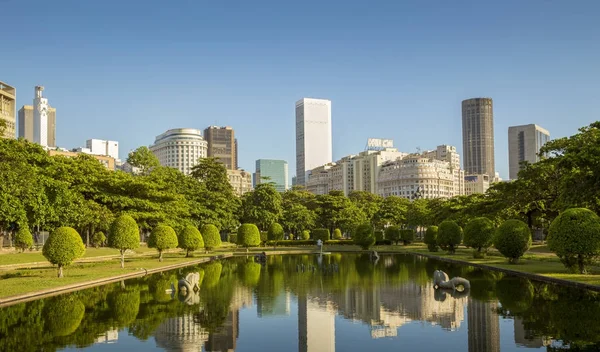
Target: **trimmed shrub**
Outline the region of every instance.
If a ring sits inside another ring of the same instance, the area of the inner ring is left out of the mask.
[[[286,240],[278,241],[277,244],[279,246],[312,246],[316,245],[316,241],[308,239],[310,240]],[[270,246],[275,244],[275,242],[273,241],[267,241],[266,245]]]
[[[365,223],[356,227],[352,237],[354,244],[358,245],[365,250],[370,248],[376,241],[374,236],[373,229],[370,223]]]
[[[402,229],[400,233],[401,239],[402,240],[404,245],[407,245],[411,243],[415,240],[415,233],[414,229]]]
[[[60,227],[51,233],[44,245],[42,252],[44,256],[49,262],[58,266],[58,277],[63,278],[63,267],[69,265],[76,259],[81,257],[85,252],[85,247],[81,237],[75,229],[68,227]]]
[[[19,229],[16,233],[14,239],[14,246],[18,249],[19,249],[23,252],[27,249],[31,248],[33,245],[33,238],[31,233],[28,227],[27,226],[23,226],[19,228]]]
[[[182,231],[179,236],[178,243],[178,247],[182,249],[186,250],[186,257],[189,257],[191,252],[204,248],[204,241],[202,236],[200,232],[196,227],[192,225],[187,225]]]
[[[283,240],[285,233],[283,228],[280,224],[276,223],[273,223],[270,227],[268,233],[268,240],[271,241],[275,242],[275,246],[278,241],[279,241]]]
[[[322,228],[316,228],[318,229],[314,229],[311,233],[311,238],[316,241],[320,240],[324,242],[330,240],[330,233],[328,229]]]
[[[220,234],[218,229],[215,225],[211,224],[207,224],[202,227],[200,231],[204,241],[205,248],[209,251],[215,248],[219,248],[222,244]]]
[[[428,250],[431,252],[437,252],[438,250],[437,240],[438,232],[438,226],[432,226],[428,227],[425,233],[424,242],[428,246]]]
[[[385,238],[398,244],[401,238],[401,230],[399,226],[390,226],[385,229]]]
[[[336,240],[341,240],[343,238],[341,230],[338,228],[337,227],[334,231],[333,235],[333,239]]]
[[[310,238],[310,232],[309,230],[306,230],[302,231],[301,237],[300,235],[301,240],[309,240]]]
[[[383,241],[385,237],[384,236],[384,231],[382,230],[376,230],[375,229],[374,234],[376,240],[376,244],[377,242],[381,242]]]
[[[326,244],[331,245],[354,245],[354,244],[353,240],[349,239],[343,239],[341,240],[330,240],[326,242]]]
[[[100,231],[101,232],[96,232],[92,237],[92,243],[96,249],[104,245],[106,241],[106,237],[104,233]]]
[[[130,215],[121,215],[114,220],[111,226],[108,238],[108,246],[119,250],[121,255],[121,268],[124,268],[124,255],[126,250],[130,250],[138,248],[140,243],[139,236],[139,228],[135,220]]]
[[[163,259],[162,255],[164,250],[178,247],[178,241],[176,233],[172,227],[165,225],[157,225],[152,231],[148,240],[148,247],[157,249],[159,253],[159,260],[161,263]]]
[[[241,272],[242,274],[242,281],[245,286],[252,288],[258,285],[259,281],[260,281],[261,269],[262,268],[261,264],[254,262],[246,262],[242,268]]]
[[[230,243],[237,244],[237,233],[233,233],[228,235],[228,242]]]
[[[512,219],[513,220],[508,220],[501,224],[496,231],[493,242],[496,249],[504,256],[509,259],[509,263],[517,263],[519,258],[528,250],[531,245],[532,241],[530,229],[528,228],[527,224],[520,220]]]
[[[268,239],[268,231],[259,231],[260,242],[260,246],[261,245],[265,244]]]
[[[485,217],[479,217],[473,219],[466,224],[464,231],[464,244],[476,250],[474,253],[474,258],[483,258],[488,248],[492,245],[495,231],[495,227],[492,221]]]
[[[565,267],[583,274],[587,272],[585,266],[593,262],[600,254],[600,218],[592,211],[585,208],[572,208],[563,212],[551,223],[547,239],[548,245],[550,250],[556,253]]]
[[[257,226],[253,224],[242,224],[238,229],[238,245],[245,247],[255,247],[260,245],[261,241],[260,232]]]
[[[447,220],[441,223],[438,228],[437,243],[442,249],[447,250],[451,253],[455,253],[456,247],[461,243],[462,239],[462,229],[455,221]]]
[[[63,337],[72,334],[79,326],[85,314],[85,306],[75,295],[62,295],[49,299],[46,303],[43,309],[43,320],[46,324],[46,331],[53,337]]]

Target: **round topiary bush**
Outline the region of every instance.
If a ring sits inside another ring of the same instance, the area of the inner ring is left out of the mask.
[[[276,223],[273,223],[270,227],[268,233],[268,240],[275,241],[275,242],[283,240],[284,236],[285,233],[283,228],[280,224]]]
[[[242,224],[238,229],[238,245],[248,248],[249,247],[254,247],[259,246],[261,242],[260,239],[260,234],[259,230],[257,226],[253,224]]]
[[[172,227],[165,225],[157,225],[152,231],[148,240],[148,247],[157,249],[159,253],[159,261],[162,262],[163,258],[163,251],[169,249],[177,247],[178,241],[176,233]]]
[[[363,249],[368,249],[376,242],[374,235],[372,225],[367,223],[357,226],[355,230],[352,237],[354,244],[359,245]]]
[[[438,232],[438,226],[432,226],[428,227],[425,233],[424,242],[428,246],[428,250],[431,252],[437,252],[438,250],[437,240]]]
[[[28,227],[26,226],[21,226],[17,232],[16,233],[14,239],[14,246],[18,249],[19,249],[23,252],[27,249],[31,248],[33,245],[33,238],[31,233]]]
[[[400,233],[401,240],[402,240],[404,245],[407,245],[413,242],[415,238],[415,233],[414,229],[402,229]]]
[[[43,309],[43,321],[45,321],[47,331],[54,337],[61,337],[70,335],[78,328],[84,316],[85,310],[84,304],[77,298],[73,295],[61,295],[48,300]]]
[[[63,278],[63,267],[69,265],[76,259],[81,257],[85,252],[85,247],[81,238],[81,237],[75,229],[68,227],[60,227],[51,233],[44,245],[42,252],[44,256],[49,262],[58,266],[58,277]]]
[[[509,263],[517,263],[519,258],[528,250],[531,245],[532,241],[530,229],[528,228],[527,224],[520,220],[513,219],[506,221],[499,226],[495,233],[493,243],[496,249],[504,256],[509,259]]]
[[[178,244],[179,248],[186,250],[186,257],[189,257],[190,253],[199,249],[204,248],[204,241],[202,236],[200,232],[196,227],[192,225],[188,225],[181,232],[178,240]]]
[[[106,237],[104,233],[100,231],[101,232],[96,232],[92,237],[92,243],[96,249],[104,245],[106,241]]]
[[[600,255],[600,217],[590,210],[585,208],[572,208],[563,212],[551,223],[547,240],[549,249],[555,253],[566,267],[574,271],[576,270],[582,274],[586,273],[586,266]]]
[[[303,232],[302,230],[301,236],[301,240],[309,240],[310,238],[310,231],[308,230],[304,230]]]
[[[334,231],[333,235],[333,239],[336,240],[341,240],[343,237],[341,230],[338,228],[337,227]]]
[[[320,239],[321,241],[325,242],[329,240],[330,238],[330,233],[328,229],[322,228],[317,228],[312,231],[311,234],[312,239],[316,241]]]
[[[455,253],[456,248],[462,241],[462,237],[463,233],[461,228],[455,221],[447,220],[441,223],[438,228],[437,241],[437,245],[441,247],[442,249],[447,250],[451,253]]]
[[[401,230],[399,226],[390,226],[385,229],[385,238],[396,243],[397,245],[401,238]]]
[[[220,247],[222,243],[220,235],[218,228],[214,225],[210,224],[207,224],[202,227],[201,232],[206,250],[210,251],[211,250]]]
[[[140,243],[139,232],[139,228],[135,220],[130,215],[121,215],[114,220],[109,231],[108,242],[109,247],[114,248],[119,250],[121,255],[121,268],[124,268],[124,255],[126,250],[130,250],[138,248]]]
[[[493,223],[490,219],[483,217],[479,217],[473,219],[466,224],[464,231],[464,244],[476,250],[473,257],[480,258],[484,257],[486,251],[492,244],[495,231],[495,227]]]

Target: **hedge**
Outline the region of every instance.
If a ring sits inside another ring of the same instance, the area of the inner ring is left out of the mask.
[[[333,239],[336,240],[341,240],[343,238],[341,230],[338,228],[337,227],[334,231],[333,235]]]
[[[280,241],[284,239],[284,237],[285,233],[283,227],[278,223],[273,223],[270,227],[268,233],[268,240],[275,241]]]
[[[311,239],[307,240],[286,240],[278,241],[276,242],[277,246],[313,246],[317,245],[315,240],[309,240]],[[275,241],[267,241],[266,246],[271,246],[275,245]]]
[[[27,226],[23,226],[19,228],[19,229],[16,233],[14,239],[14,246],[19,249],[23,252],[27,249],[30,249],[33,245],[33,238],[31,233],[28,227]]]
[[[237,244],[246,247],[255,247],[261,245],[261,234],[257,226],[253,224],[242,224],[238,229],[237,234],[238,240]]]
[[[303,230],[300,237],[303,240],[309,240],[310,238],[310,231],[308,230]]]
[[[320,239],[320,240],[324,242],[330,240],[330,233],[328,229],[322,228],[318,228],[311,231],[311,238],[316,241]]]
[[[401,238],[401,230],[399,226],[390,226],[385,229],[385,237],[387,240],[395,242],[397,245]]]
[[[431,252],[437,252],[438,250],[437,240],[438,230],[438,226],[431,226],[427,228],[424,239],[424,243],[428,245],[428,250]]]
[[[494,245],[499,252],[508,259],[510,263],[517,263],[519,258],[528,250],[531,245],[532,241],[530,229],[528,228],[527,224],[520,220],[512,219],[513,220],[508,220],[501,224],[496,231],[494,238]]]
[[[415,240],[415,231],[412,229],[402,229],[400,232],[400,237],[403,242],[404,245],[407,245],[411,243]]]
[[[373,229],[371,223],[365,223],[358,226],[355,230],[352,238],[355,244],[360,246],[363,250],[369,249],[376,241],[373,233]]]
[[[222,244],[220,234],[218,229],[215,225],[211,224],[206,224],[201,228],[200,232],[201,232],[206,250],[211,250],[215,248],[219,248]]]
[[[375,230],[374,233],[373,232],[376,242],[380,242],[384,240],[385,239],[384,235],[384,231],[382,230]]]

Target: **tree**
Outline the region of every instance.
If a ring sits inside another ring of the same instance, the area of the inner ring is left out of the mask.
[[[284,231],[282,226],[278,223],[272,223],[270,227],[268,233],[268,239],[272,241],[275,241],[275,244],[279,241],[283,240],[284,236]]]
[[[374,226],[377,219],[375,215],[376,215],[380,208],[383,202],[383,198],[376,194],[366,191],[352,191],[348,196],[351,202],[355,204],[365,216],[367,221],[371,222]]]
[[[257,226],[253,224],[242,224],[238,230],[238,245],[248,248],[249,247],[255,247],[259,245],[261,241],[260,236],[260,232]]]
[[[195,251],[205,246],[203,238],[200,232],[194,225],[189,225],[184,228],[180,234],[178,241],[179,248],[186,250],[186,257],[189,257],[190,251]]]
[[[550,225],[548,238],[547,238],[549,249],[557,254],[563,264],[568,268],[572,270],[578,270],[582,275],[587,273],[585,266],[593,262],[600,254],[600,217],[590,210],[583,208],[572,208],[561,213]]]
[[[160,167],[160,163],[158,158],[145,146],[142,146],[129,153],[127,160],[129,164],[140,169],[142,174],[143,175],[147,175],[155,168]]]
[[[261,231],[267,231],[272,223],[278,222],[282,215],[282,196],[276,189],[273,183],[259,183],[254,190],[255,191],[247,192],[242,198],[242,217],[241,221],[243,222],[256,224]]]
[[[209,251],[215,248],[219,248],[222,244],[220,235],[219,231],[215,225],[211,224],[206,224],[201,228],[201,233],[203,237],[205,249]],[[239,231],[238,236],[239,238]]]
[[[528,250],[532,242],[531,233],[527,224],[520,220],[512,219],[513,220],[508,220],[501,224],[496,231],[493,242],[496,249],[504,256],[509,259],[509,263],[517,263],[519,258]]]
[[[363,250],[367,250],[375,243],[375,239],[372,226],[370,223],[365,223],[358,226],[355,230],[352,237],[354,244],[359,245]]]
[[[304,240],[309,240],[310,238],[310,231],[308,230],[303,230],[301,235],[301,239]]]
[[[451,253],[455,253],[456,248],[462,241],[463,232],[459,225],[455,221],[447,220],[441,223],[438,228],[437,241],[437,245],[443,249],[447,250]]]
[[[317,196],[313,205],[317,214],[317,226],[329,229],[331,233],[336,227],[340,227],[344,231],[350,231],[355,223],[356,216],[364,216],[358,207],[357,207],[340,191],[331,191],[329,194]],[[339,226],[341,222],[345,222],[344,226]]]
[[[488,218],[482,217],[477,217],[468,222],[464,230],[464,244],[467,246],[475,249],[474,258],[482,258],[487,250],[492,245],[495,229],[494,224]]]
[[[439,229],[438,226],[429,226],[426,231],[424,239],[425,244],[427,244],[429,252],[437,252],[438,250],[437,238]]]
[[[334,231],[333,235],[333,239],[336,240],[341,240],[343,238],[341,230],[338,228],[337,227]]]
[[[104,233],[101,231],[99,231],[94,234],[92,238],[92,242],[95,247],[98,248],[101,246],[103,246],[106,241],[106,237]]]
[[[108,246],[119,250],[121,255],[121,268],[124,268],[124,257],[126,250],[132,250],[138,248],[140,243],[139,238],[139,229],[135,220],[130,216],[125,214],[118,217],[114,220],[111,226],[108,238]]]
[[[27,226],[21,226],[15,235],[14,242],[14,246],[19,249],[23,252],[27,249],[31,248],[33,245],[33,239],[32,235]]]
[[[317,228],[312,231],[311,234],[312,239],[316,241],[320,239],[323,243],[324,242],[328,241],[330,238],[330,233],[328,229],[324,228]]]
[[[148,240],[148,247],[157,249],[159,253],[159,261],[162,262],[163,258],[163,251],[167,249],[176,248],[178,245],[178,241],[176,233],[172,227],[165,225],[160,225],[155,227],[152,231],[150,236]]]
[[[75,229],[68,227],[60,227],[51,233],[44,245],[42,252],[44,256],[51,263],[58,266],[58,277],[63,278],[63,267],[71,264],[76,259],[81,257],[85,252],[85,247],[81,238]]]
[[[389,196],[384,198],[378,210],[373,217],[375,225],[379,227],[384,227],[387,225],[396,225],[398,226],[406,223],[407,219],[407,213],[410,202],[409,200],[398,196]]]
[[[413,242],[415,238],[415,231],[412,229],[404,229],[402,230],[401,231],[401,239],[403,242],[405,246]]]
[[[316,213],[312,210],[308,209],[305,205],[299,204],[289,204],[284,206],[283,214],[281,222],[285,229],[291,233],[297,235],[306,230],[315,227]]]
[[[430,225],[430,210],[428,207],[428,199],[416,199],[409,204],[406,216],[406,221],[407,225],[416,229],[422,227]]]
[[[399,226],[390,226],[385,229],[385,238],[389,240],[394,242],[397,245],[401,238],[401,230]]]
[[[85,306],[78,298],[73,295],[62,295],[49,299],[43,310],[43,319],[46,323],[46,327],[53,337],[61,337],[70,335],[77,330],[85,314]]]

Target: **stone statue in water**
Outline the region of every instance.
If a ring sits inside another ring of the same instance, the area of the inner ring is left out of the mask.
[[[440,270],[434,271],[434,276],[433,281],[435,289],[450,289],[461,292],[466,291],[470,289],[470,283],[467,279],[460,277],[456,277],[449,279],[448,275],[444,272]]]

